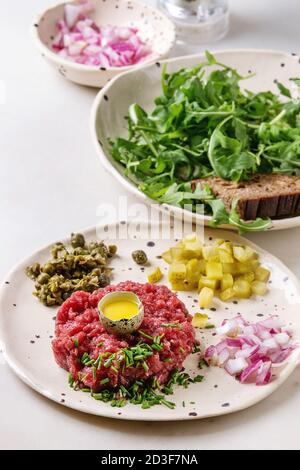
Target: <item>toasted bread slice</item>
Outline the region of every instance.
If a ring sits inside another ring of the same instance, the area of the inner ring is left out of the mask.
[[[233,200],[239,199],[237,209],[242,219],[247,220],[253,220],[259,217],[266,217],[275,218],[290,217],[300,215],[300,176],[290,176],[279,174],[261,174],[254,176],[250,181],[235,182],[224,180],[218,177],[212,177],[193,181],[194,186],[198,183],[207,183],[215,195],[223,201],[227,210],[230,211]]]

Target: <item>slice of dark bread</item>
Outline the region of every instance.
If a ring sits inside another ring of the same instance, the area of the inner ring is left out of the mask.
[[[289,217],[300,215],[300,176],[290,176],[279,174],[257,174],[250,181],[235,182],[224,180],[218,177],[213,177],[196,180],[192,183],[194,187],[198,183],[207,183],[212,190],[216,197],[221,198],[229,212],[234,198],[239,200],[237,209],[242,219],[247,220],[253,220],[259,217],[268,217],[272,218]]]

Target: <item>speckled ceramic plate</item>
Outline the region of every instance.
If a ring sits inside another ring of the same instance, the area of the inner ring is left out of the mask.
[[[204,54],[178,57],[146,66],[122,75],[111,81],[97,96],[92,109],[91,118],[91,134],[97,153],[104,168],[116,178],[125,188],[147,204],[152,203],[160,211],[168,211],[172,208],[175,217],[182,219],[183,213],[186,219],[193,217],[196,222],[210,224],[211,216],[196,215],[179,207],[158,204],[146,196],[125,174],[124,167],[115,161],[110,154],[109,139],[127,136],[126,122],[124,118],[128,113],[129,106],[133,103],[138,103],[145,109],[150,111],[153,107],[154,99],[162,93],[161,84],[162,65],[166,62],[168,72],[172,73],[182,68],[194,66],[205,59]],[[264,50],[235,50],[214,51],[214,55],[221,62],[237,69],[242,75],[246,75],[250,72],[256,74],[253,78],[244,81],[243,85],[254,92],[269,90],[275,93],[279,91],[274,80],[276,79],[290,88],[290,78],[300,76],[300,60],[298,55],[278,51]],[[300,217],[293,217],[273,221],[271,230],[277,230],[300,226]],[[232,230],[232,227],[225,227]]]
[[[121,26],[133,26],[138,27],[142,40],[151,47],[151,53],[144,59],[144,64],[154,62],[168,56],[175,42],[175,28],[173,23],[159,10],[136,0],[89,0],[93,7],[93,11],[89,15],[99,26],[104,25],[111,24],[112,20],[114,25]],[[131,70],[141,65],[140,63],[132,66],[120,67],[108,67],[108,68],[79,64],[61,57],[52,50],[52,42],[57,33],[56,23],[64,17],[64,7],[65,3],[61,3],[43,12],[33,21],[32,28],[32,33],[35,43],[43,57],[64,77],[69,80],[79,84],[100,88],[114,77],[126,71]],[[78,0],[67,3],[73,3],[77,4]]]
[[[138,406],[129,404],[123,408],[113,408],[108,404],[93,400],[88,394],[74,391],[68,387],[67,372],[59,368],[55,362],[51,348],[51,340],[54,334],[55,317],[57,309],[44,307],[32,296],[33,284],[25,275],[24,270],[26,266],[36,261],[45,262],[49,253],[49,246],[36,252],[13,270],[6,279],[0,291],[0,335],[8,364],[21,379],[31,387],[45,396],[63,405],[86,413],[115,418],[133,420],[185,420],[216,416],[241,410],[253,405],[267,397],[283,383],[293,371],[299,362],[299,349],[295,350],[288,360],[278,369],[276,379],[267,386],[243,385],[236,381],[223,370],[216,368],[202,369],[205,382],[190,385],[188,389],[177,387],[172,399],[176,404],[174,411],[163,406],[157,406],[144,410]],[[262,263],[272,271],[269,293],[265,297],[224,304],[218,301],[209,313],[212,322],[217,325],[225,318],[230,318],[240,312],[249,320],[254,321],[272,314],[277,314],[289,325],[293,327],[296,339],[300,341],[300,290],[298,280],[278,259],[231,232],[207,230],[206,237],[221,237],[241,243],[247,243],[260,253]],[[164,273],[168,268],[158,256],[172,244],[172,240],[155,241],[153,232],[142,240],[137,238],[117,240],[120,255],[111,262],[114,269],[113,284],[130,279],[139,282],[146,282],[146,272],[132,261],[131,253],[134,249],[141,248],[147,252],[151,265],[160,266]],[[198,312],[196,297],[197,293],[179,293],[180,299],[184,301],[191,314]],[[186,370],[193,375],[198,374],[197,355],[191,355],[185,362]],[[213,342],[212,330],[197,330],[197,337],[208,346]],[[97,233],[100,238],[106,239],[109,227],[99,227]],[[83,232],[88,239],[96,239],[96,233],[94,228]],[[138,229],[140,234],[147,234],[145,225],[141,223]],[[119,226],[123,232],[127,225],[123,223]],[[166,276],[162,282],[166,282]]]

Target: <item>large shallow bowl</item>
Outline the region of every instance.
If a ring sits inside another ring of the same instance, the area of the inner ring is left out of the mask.
[[[129,105],[136,102],[147,110],[152,110],[154,98],[161,94],[161,76],[162,64],[166,63],[169,72],[175,72],[181,68],[194,66],[204,59],[204,54],[190,56],[171,59],[146,66],[122,75],[116,78],[103,89],[96,97],[91,114],[91,132],[98,156],[105,169],[110,173],[129,191],[146,203],[155,203],[141,192],[135,184],[124,175],[124,168],[112,158],[110,152],[109,139],[127,135],[126,122],[124,117],[128,112]],[[245,87],[255,92],[266,90],[277,91],[277,87],[274,82],[275,78],[287,86],[291,85],[289,79],[300,75],[300,58],[294,54],[267,50],[229,50],[213,52],[219,61],[238,69],[241,74],[256,73],[255,77],[243,82]],[[211,217],[198,214],[194,215],[180,208],[172,206],[172,210],[175,216],[182,218],[183,214],[188,219],[193,217],[196,222],[210,224]],[[273,220],[272,228],[276,230],[300,226],[300,217]],[[159,210],[170,210],[171,206],[155,204]]]
[[[172,22],[162,13],[158,10],[142,3],[136,0],[89,0],[95,9],[89,16],[99,25],[135,26],[139,29],[141,38],[151,49],[152,53],[144,59],[143,64],[147,64],[158,60],[167,56],[174,45],[175,39],[175,28]],[[79,84],[96,87],[101,87],[114,77],[121,73],[140,66],[140,64],[126,67],[112,67],[105,69],[98,67],[78,64],[60,57],[53,51],[51,46],[53,39],[57,33],[57,21],[63,19],[65,2],[49,9],[39,16],[34,22],[32,30],[35,42],[43,57],[61,73],[67,79]],[[79,3],[77,1],[69,3]]]

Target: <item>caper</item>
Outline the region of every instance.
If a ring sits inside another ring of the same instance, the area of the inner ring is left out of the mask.
[[[108,275],[104,273],[103,273],[98,277],[99,281],[99,286],[101,287],[105,287],[110,284],[110,279]]]
[[[29,277],[34,280],[36,278],[37,278],[40,273],[41,268],[39,263],[34,263],[33,265],[27,268],[26,272]]]
[[[42,285],[47,283],[49,281],[50,277],[48,274],[43,272],[44,273],[42,273],[38,276],[37,281],[38,284],[42,284]]]
[[[110,245],[108,246],[109,256],[114,256],[117,252],[117,246],[115,245]]]
[[[74,248],[79,248],[77,247],[83,248],[85,245],[85,239],[83,235],[78,233],[76,234],[72,233],[71,236],[71,246]]]
[[[57,305],[61,305],[73,292],[81,290],[89,292],[92,292],[98,288],[107,286],[110,282],[111,269],[107,267],[107,259],[111,257],[116,253],[117,249],[114,245],[108,247],[102,242],[95,241],[86,245],[83,235],[79,234],[71,234],[71,241],[72,249],[66,247],[63,243],[59,242],[52,246],[51,251],[51,259],[42,266],[38,263],[35,263],[26,269],[26,273],[35,283],[35,288],[34,295],[44,304],[48,306]]]
[[[45,273],[49,275],[50,275],[54,274],[55,270],[52,264],[50,263],[46,263],[42,268],[43,273]]]
[[[148,260],[146,253],[142,250],[137,250],[133,252],[132,253],[132,257],[135,262],[139,265],[143,265],[147,264]]]

